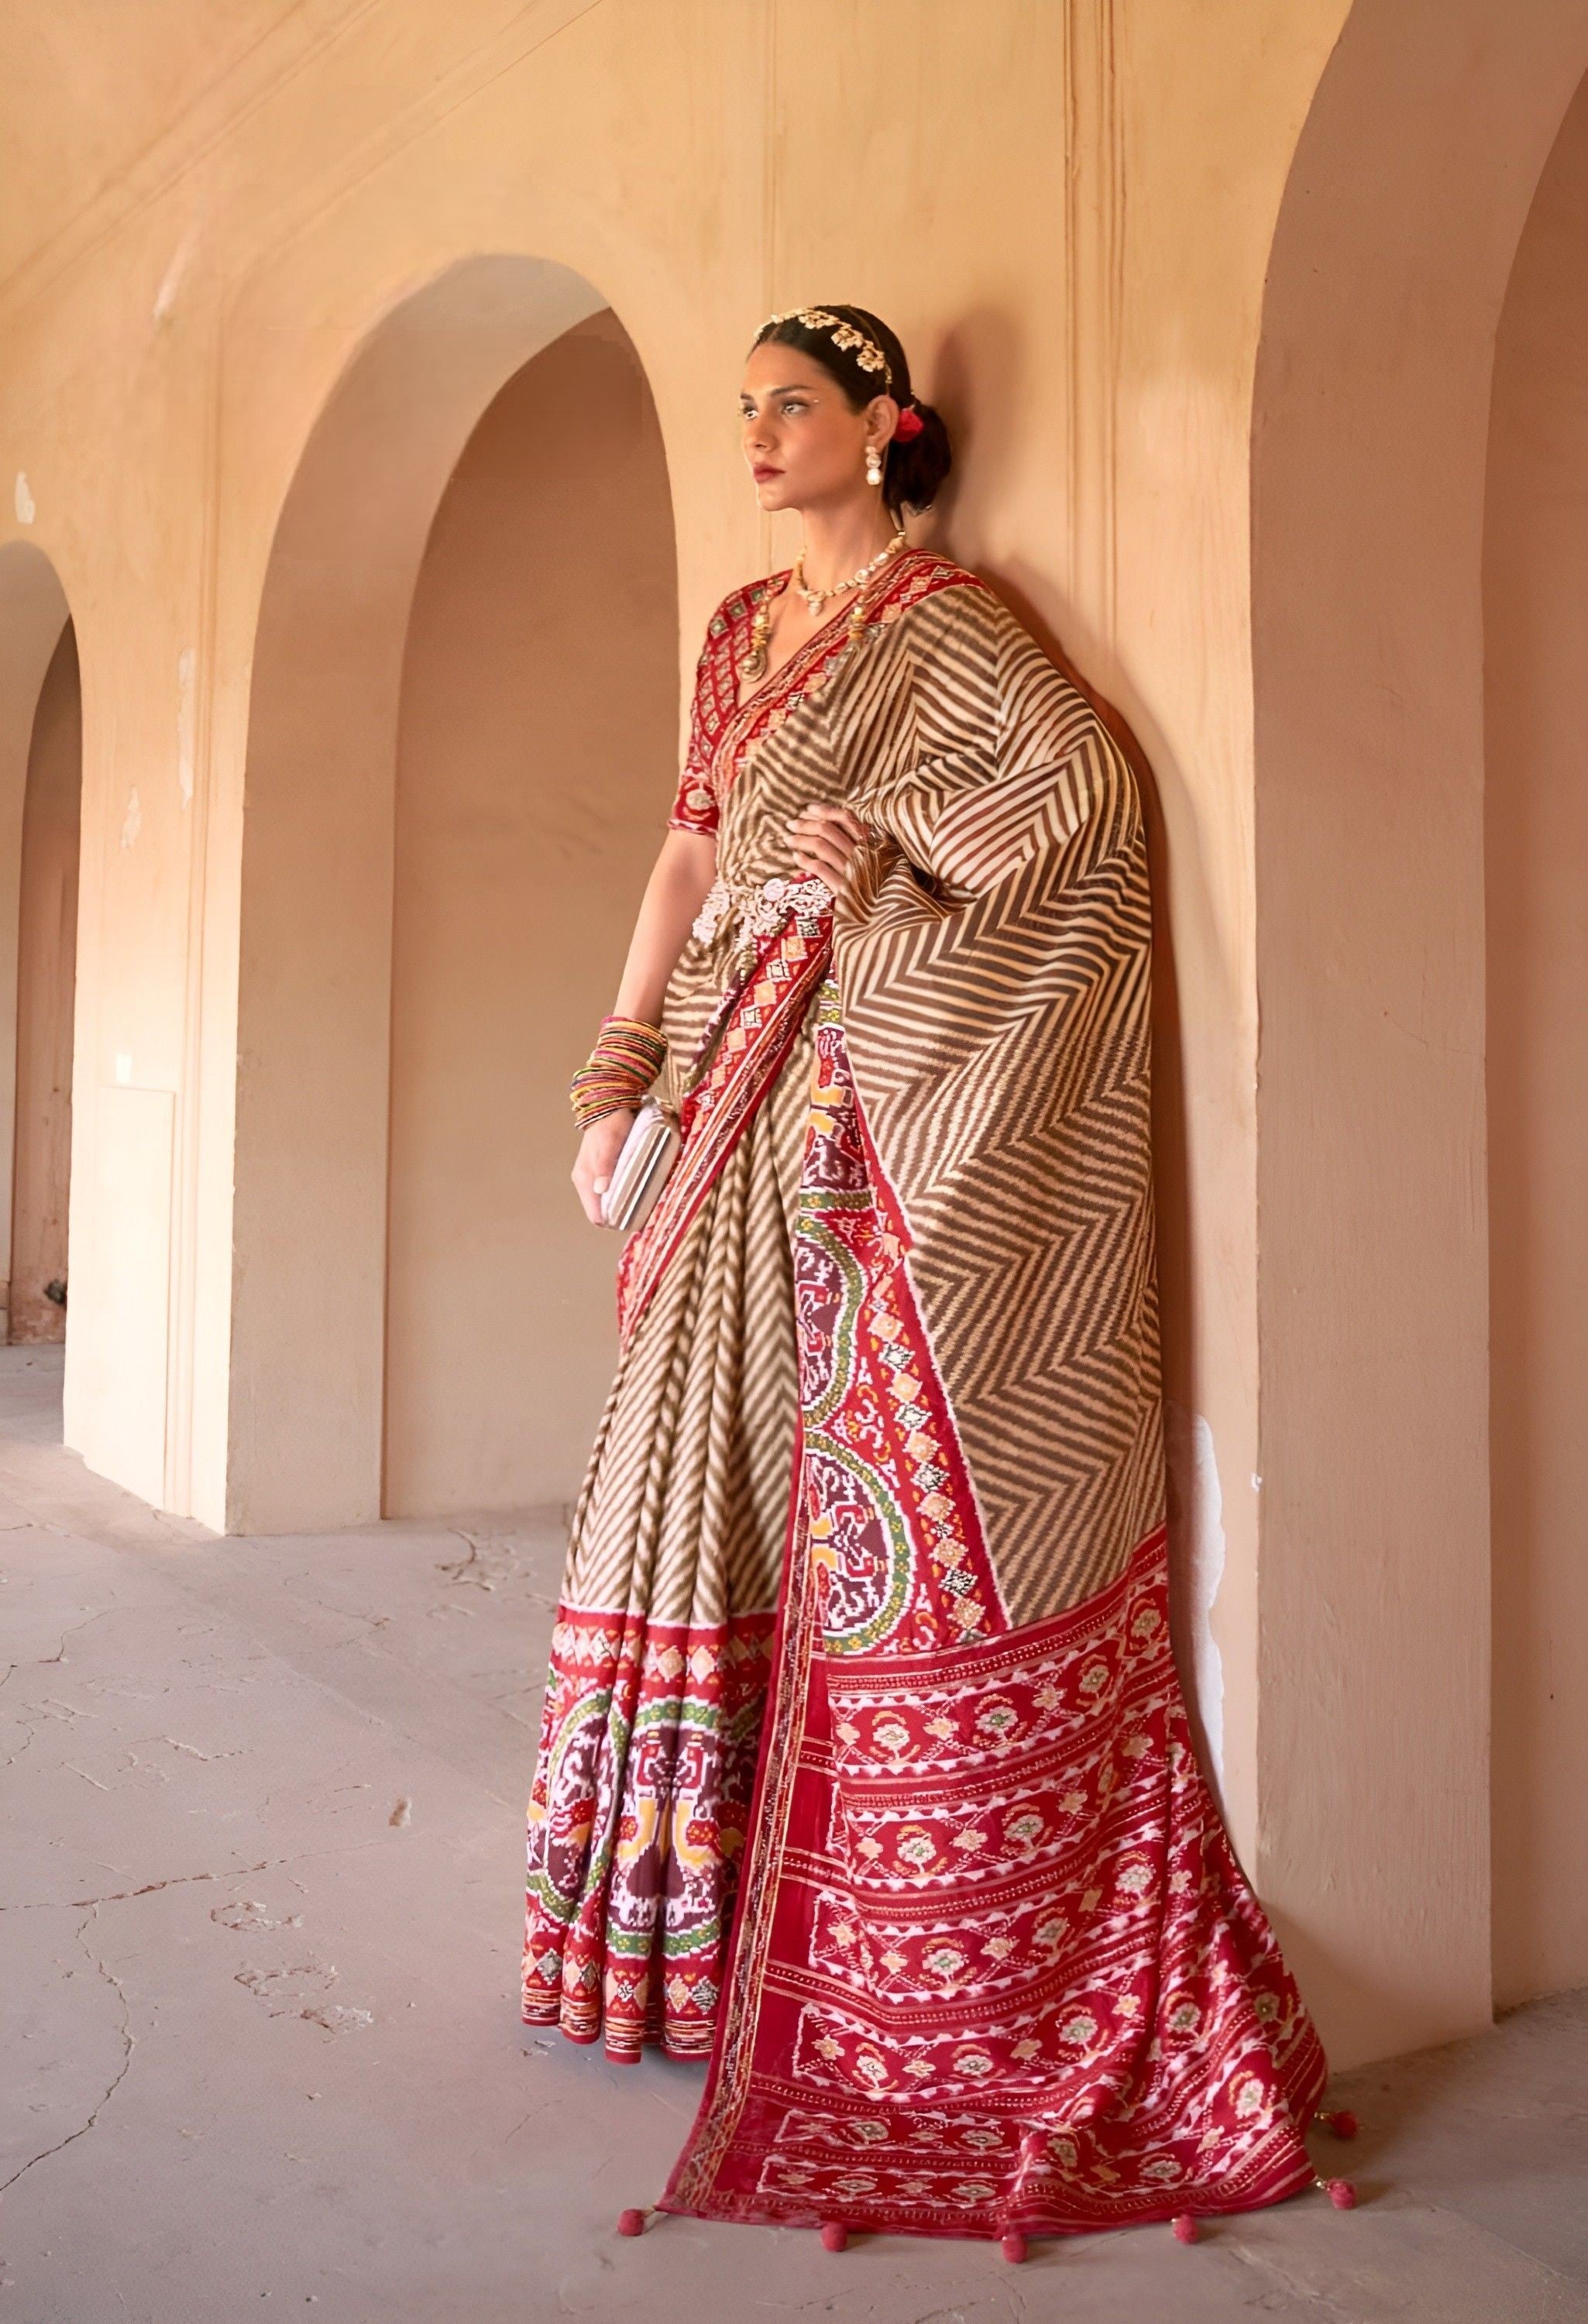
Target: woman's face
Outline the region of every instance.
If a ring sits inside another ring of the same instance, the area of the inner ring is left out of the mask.
[[[814,358],[788,345],[767,341],[753,349],[746,364],[741,392],[743,450],[762,509],[808,508],[869,495],[864,463],[867,443],[886,444],[898,415],[891,398],[880,395],[856,412],[836,379]]]

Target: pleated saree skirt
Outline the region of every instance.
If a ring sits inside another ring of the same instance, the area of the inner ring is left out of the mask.
[[[797,1346],[790,1247],[809,1101],[812,1036],[802,1027],[765,1099],[726,1160],[621,1355],[577,1505],[552,1650],[529,1816],[529,1858],[522,1969],[522,2016],[633,2062],[648,2040],[679,2058],[705,2058],[711,2050],[734,1891],[753,1784],[789,1512],[798,1405]]]

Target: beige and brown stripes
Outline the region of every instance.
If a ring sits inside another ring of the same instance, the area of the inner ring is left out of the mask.
[[[782,1072],[701,1206],[623,1356],[604,1412],[573,1526],[564,1600],[583,1609],[634,1609],[656,1620],[707,1628],[733,1616],[775,1607],[788,1514],[798,1395],[790,1237],[808,1100],[811,1037],[803,1030]]]
[[[1007,611],[985,591],[961,588],[935,596],[872,643],[828,706],[828,748],[854,771],[863,813],[888,838],[840,910],[836,952],[848,1049],[867,1122],[913,1237],[909,1265],[958,1425],[1008,1615],[1016,1624],[1056,1614],[1106,1584],[1162,1515],[1162,1458],[1149,1107],[1149,918],[1142,819],[1132,773],[1088,705]]]

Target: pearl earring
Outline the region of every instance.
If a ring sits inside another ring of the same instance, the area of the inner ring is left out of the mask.
[[[882,480],[882,465],[881,454],[875,446],[866,447],[865,467],[868,484],[879,487]]]

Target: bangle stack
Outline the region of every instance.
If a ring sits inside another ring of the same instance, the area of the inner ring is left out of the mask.
[[[573,1076],[569,1088],[570,1102],[576,1123],[581,1131],[611,1111],[635,1107],[660,1073],[666,1057],[668,1046],[659,1028],[642,1021],[618,1016],[604,1018],[591,1058]]]

